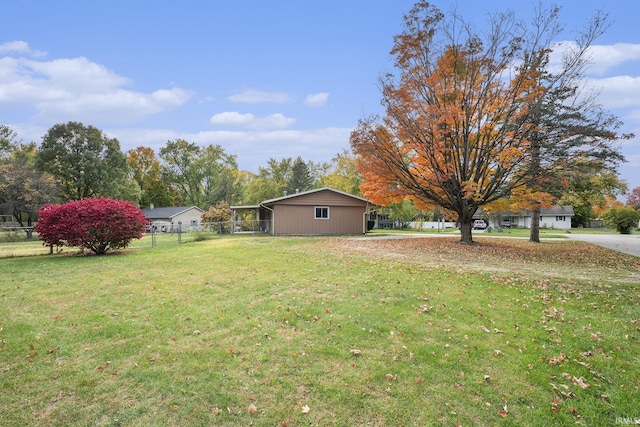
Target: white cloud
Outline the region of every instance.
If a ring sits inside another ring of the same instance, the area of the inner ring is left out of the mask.
[[[237,155],[238,164],[240,169],[257,172],[258,167],[266,165],[267,161],[271,158],[277,159],[300,156],[304,159],[321,162],[329,160],[348,146],[351,128],[320,128],[316,129],[298,130],[286,129],[267,131],[208,131],[180,136],[188,140],[202,145],[215,144],[222,146],[227,153]]]
[[[260,118],[258,118],[252,123],[251,127],[255,129],[283,129],[288,127],[294,124],[296,120],[293,118],[287,117],[280,113],[276,113]]]
[[[154,149],[157,153],[169,140],[182,139],[204,146],[209,145],[219,145],[229,154],[237,156],[239,169],[257,172],[260,166],[265,166],[270,158],[281,159],[281,158],[302,156],[303,159],[318,162],[329,161],[338,153],[348,146],[349,136],[352,129],[344,128],[328,127],[315,129],[299,130],[284,129],[267,131],[249,130],[214,130],[188,133],[170,129],[151,129],[117,128],[104,130],[108,136],[117,138],[121,142],[121,147],[125,152],[140,146],[146,146]]]
[[[191,97],[190,93],[179,88],[155,91],[151,94],[121,90],[111,92],[82,94],[66,99],[60,99],[55,102],[43,102],[37,105],[39,110],[36,118],[43,121],[63,121],[74,120],[92,123],[130,123],[178,106],[182,105]]]
[[[74,120],[105,123],[129,123],[184,104],[192,97],[192,93],[181,88],[161,89],[148,93],[127,90],[122,87],[132,84],[131,80],[83,57],[45,61],[5,56],[0,59],[0,107],[10,108],[28,106],[36,109],[35,119],[46,121],[63,121]]]
[[[21,71],[28,74],[34,79],[42,79],[49,85],[71,89],[86,91],[102,91],[114,89],[131,83],[130,79],[120,76],[101,65],[95,63],[83,57],[78,58],[64,59],[60,59],[49,61],[41,61],[29,60],[21,61]]]
[[[291,97],[287,94],[282,92],[269,92],[249,89],[233,95],[232,95],[227,98],[230,102],[255,104],[258,103],[270,103],[283,104],[292,101]]]
[[[242,114],[238,112],[221,112],[211,117],[210,122],[212,124],[221,127],[244,127],[250,129],[263,130],[287,128],[295,123],[295,119],[287,117],[279,113],[272,114],[264,117],[256,117],[252,114],[248,113]]]
[[[244,126],[250,123],[255,120],[255,116],[249,113],[243,114],[236,112],[224,112],[222,113],[218,113],[211,117],[210,122],[211,124],[219,126]]]
[[[587,86],[601,91],[597,101],[606,108],[617,108],[636,107],[640,106],[640,77],[624,76],[616,76],[600,79],[588,79]]]
[[[41,57],[46,55],[46,52],[39,51],[33,50],[29,47],[28,43],[24,41],[13,41],[11,42],[7,42],[0,44],[0,54],[5,54],[16,53],[22,55],[27,55],[35,57]]]
[[[589,69],[589,71],[597,74],[603,74],[613,67],[628,62],[640,60],[640,44],[624,43],[618,43],[611,45],[595,45],[590,48],[589,52],[593,64]]]
[[[640,44],[626,43],[617,43],[609,45],[593,45],[588,49],[586,58],[589,60],[589,65],[585,71],[592,75],[601,76],[605,74],[615,67],[626,63],[640,60]],[[572,41],[563,41],[557,43],[552,46],[553,51],[550,55],[550,60],[549,69],[554,72],[560,70],[563,55],[569,51],[577,49],[577,44]]]
[[[329,93],[323,92],[320,93],[308,95],[304,101],[304,104],[310,107],[321,107],[325,105],[329,97]]]

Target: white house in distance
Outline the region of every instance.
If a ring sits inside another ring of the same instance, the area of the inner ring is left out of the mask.
[[[141,209],[150,226],[155,226],[158,232],[175,232],[179,231],[183,232],[191,230],[197,230],[201,225],[201,217],[203,210],[195,206],[171,207],[162,207],[156,208],[152,205],[147,209]]]
[[[540,215],[540,228],[553,229],[571,229],[571,220],[575,215],[574,211],[572,206],[554,206],[550,208],[542,208]],[[507,215],[502,215],[503,227],[506,220],[510,225],[511,227],[526,228],[531,228],[532,213],[529,211],[521,211],[523,212],[515,213],[511,212]],[[493,225],[497,227],[497,223]]]

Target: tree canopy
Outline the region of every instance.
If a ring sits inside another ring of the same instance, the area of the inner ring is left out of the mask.
[[[131,200],[136,198],[137,188],[129,177],[125,154],[121,151],[119,141],[114,138],[109,138],[100,130],[92,126],[86,126],[78,122],[69,122],[65,124],[56,124],[44,135],[42,143],[36,152],[35,166],[40,170],[52,174],[58,183],[63,200],[78,200],[90,197],[106,197],[119,198]]]
[[[131,176],[139,186],[141,191],[139,202],[140,206],[148,206],[152,205],[166,207],[174,205],[176,201],[173,192],[171,190],[169,182],[162,179],[162,166],[155,154],[155,151],[151,148],[141,146],[127,152],[127,163],[130,169]]]
[[[234,186],[237,169],[236,156],[227,154],[222,147],[215,145],[202,147],[184,140],[179,139],[174,141],[168,141],[166,145],[160,149],[160,156],[164,162],[163,177],[174,186],[184,203],[205,208],[214,205],[223,200],[235,201],[238,197],[234,192]]]

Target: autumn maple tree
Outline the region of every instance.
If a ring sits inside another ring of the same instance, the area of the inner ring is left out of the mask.
[[[38,211],[39,219],[35,228],[44,244],[51,247],[56,246],[62,246],[79,247],[90,250],[96,254],[103,254],[112,249],[125,248],[135,238],[141,238],[145,230],[146,220],[142,211],[130,202],[103,198],[95,199],[87,198],[60,205],[46,204]]]
[[[461,243],[472,243],[471,225],[477,209],[517,192],[519,198],[548,200],[539,184],[543,176],[541,170],[566,154],[547,151],[542,139],[555,111],[567,111],[566,104],[583,67],[583,58],[590,44],[605,25],[602,17],[595,18],[572,52],[562,60],[558,70],[549,71],[549,61],[558,33],[558,9],[539,10],[530,27],[519,21],[510,11],[492,17],[488,32],[480,34],[455,14],[449,18],[425,1],[419,1],[404,18],[405,30],[395,37],[392,52],[399,75],[389,73],[380,78],[382,101],[387,113],[381,118],[374,116],[361,120],[350,136],[351,147],[358,158],[358,168],[363,180],[361,189],[364,196],[381,205],[404,199],[411,199],[418,208],[441,207],[456,215],[461,229]]]

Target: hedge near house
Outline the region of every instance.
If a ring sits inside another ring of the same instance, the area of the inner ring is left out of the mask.
[[[144,215],[140,209],[129,202],[104,198],[88,198],[59,205],[45,205],[38,211],[39,219],[35,228],[44,244],[51,247],[56,246],[83,247],[97,254],[103,254],[112,249],[125,248],[135,238],[141,238],[144,233],[146,222]]]

